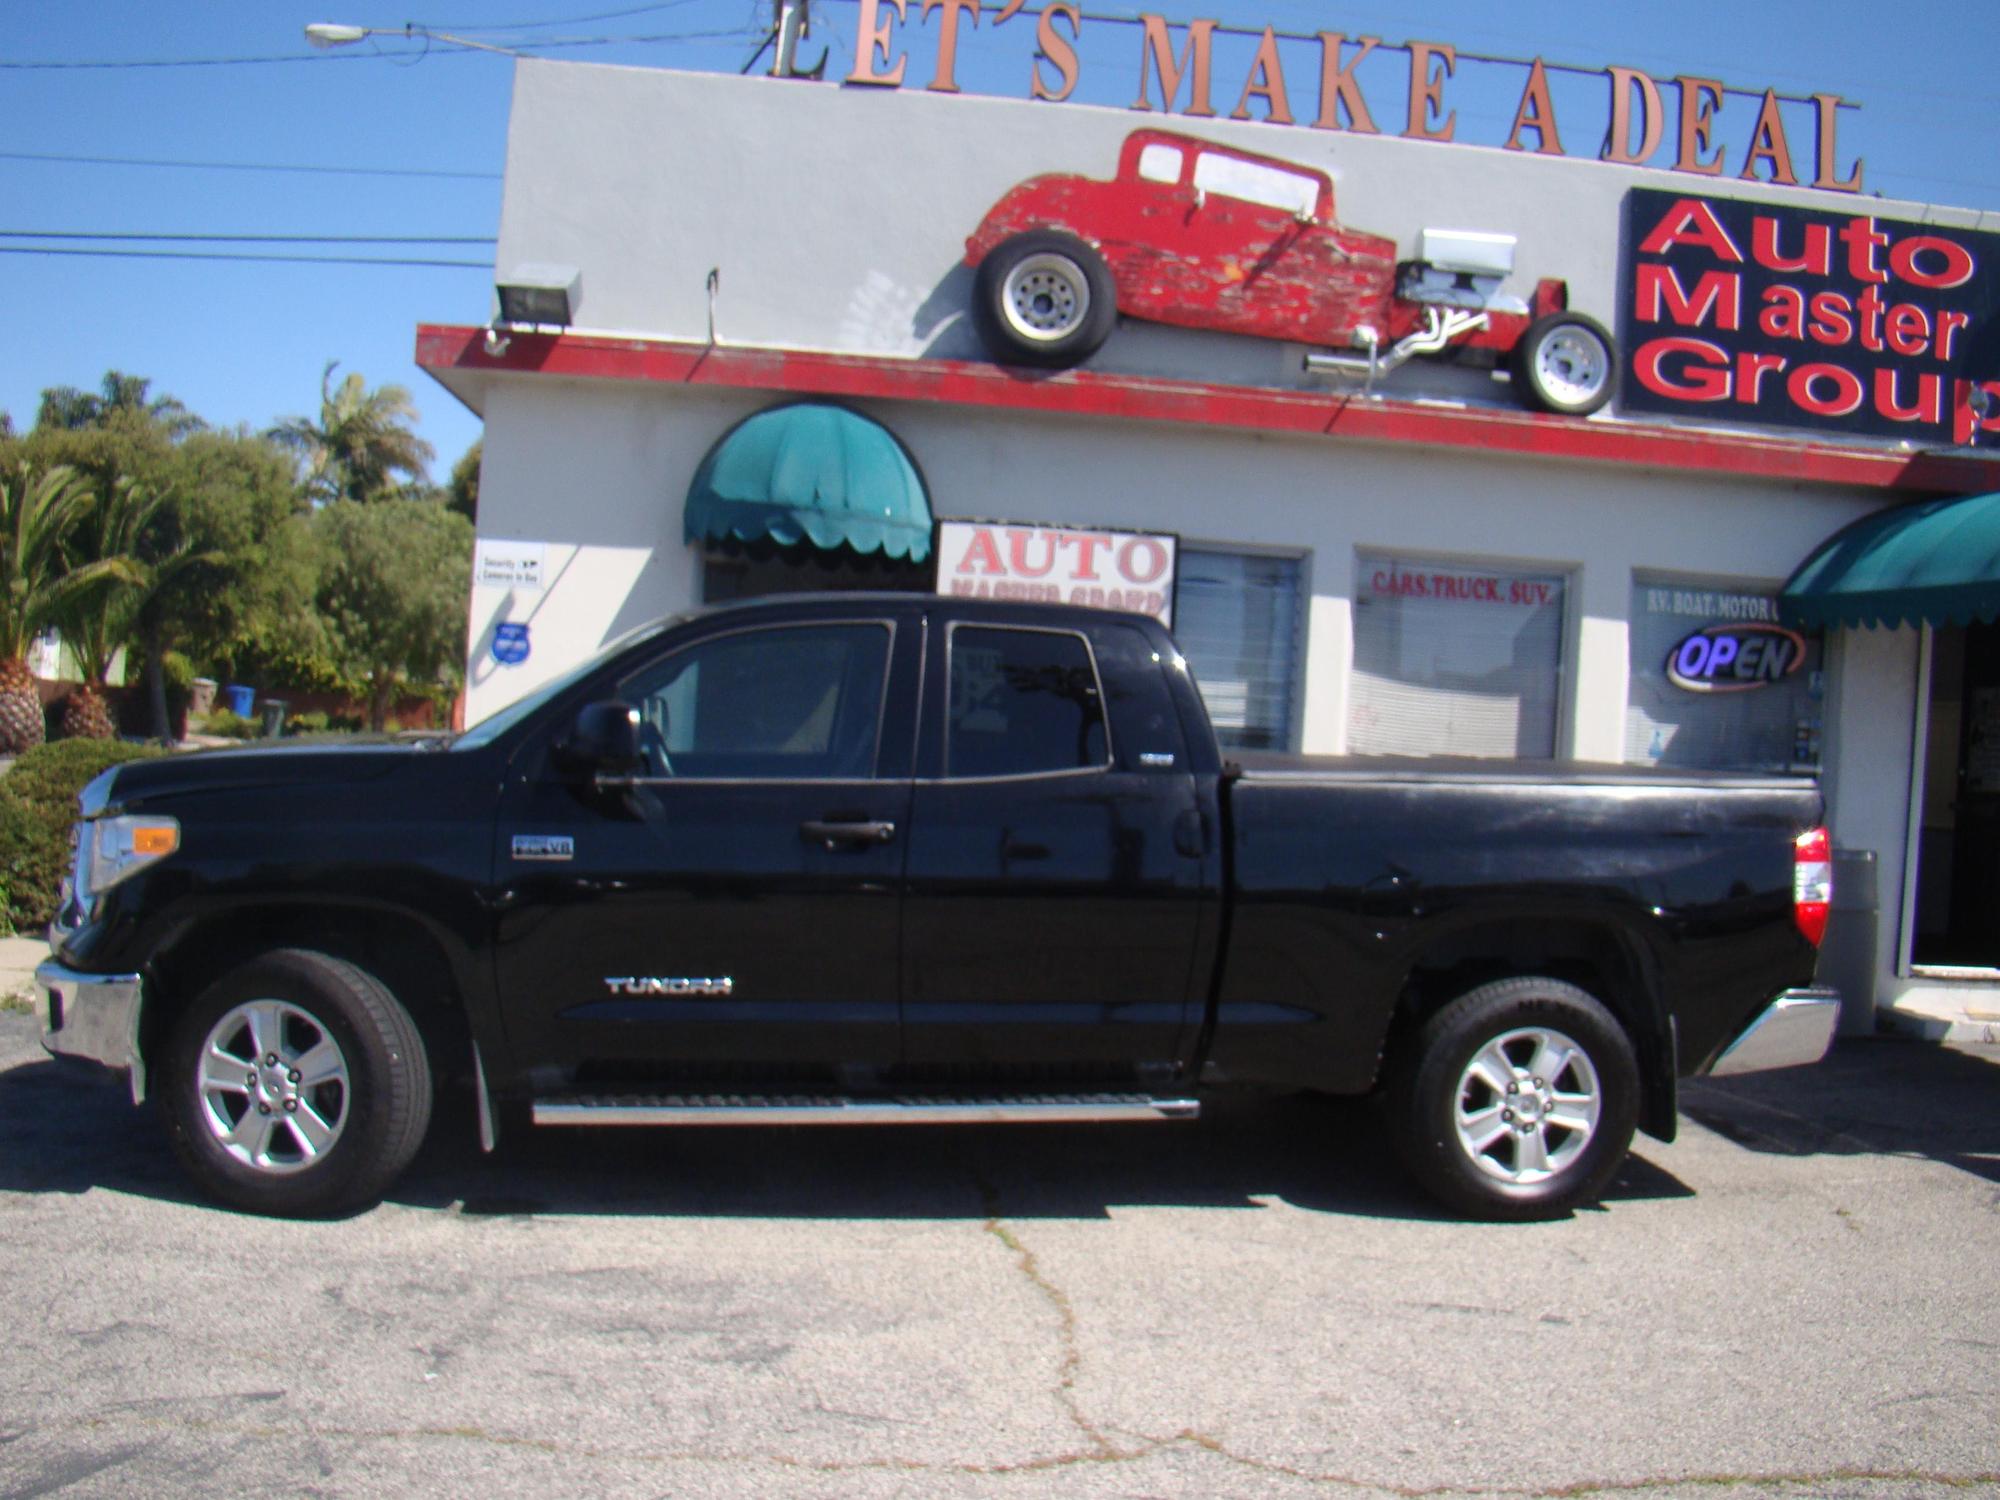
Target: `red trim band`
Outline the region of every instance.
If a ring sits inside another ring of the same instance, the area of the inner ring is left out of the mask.
[[[1076,370],[1050,374],[979,362],[834,354],[792,349],[751,349],[580,333],[511,333],[502,354],[487,353],[485,328],[423,324],[417,332],[416,362],[432,373],[535,374],[574,378],[669,383],[889,401],[914,401],[1329,436],[1929,494],[1969,494],[2000,490],[2000,455],[1963,456],[1860,448],[1803,440],[1485,409],[1433,406],[1347,394],[1261,389]]]

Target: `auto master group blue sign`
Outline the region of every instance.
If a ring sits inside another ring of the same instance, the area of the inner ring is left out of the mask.
[[[1635,188],[1626,199],[1619,345],[1623,351],[1622,409],[1700,419],[1826,429],[1934,446],[2000,439],[2000,233]]]

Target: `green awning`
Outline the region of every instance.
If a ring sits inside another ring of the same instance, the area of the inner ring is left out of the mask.
[[[1925,501],[1872,514],[1837,532],[1812,553],[1785,584],[1780,596],[1781,611],[1791,620],[1807,627],[1920,624],[1961,625],[2000,618],[2000,492],[1981,496]]]
[[[694,476],[685,505],[684,528],[687,541],[735,539],[746,543],[768,538],[785,546],[807,541],[826,551],[845,546],[862,555],[877,552],[919,563],[930,557],[932,514],[923,480],[900,441],[882,425],[842,407],[805,402],[765,410],[738,424],[709,451]]]

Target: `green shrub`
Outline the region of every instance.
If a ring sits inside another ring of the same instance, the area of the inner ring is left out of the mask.
[[[293,735],[323,734],[328,732],[330,727],[330,716],[326,711],[312,710],[288,716],[286,724],[286,734]]]
[[[226,708],[217,708],[202,719],[200,725],[200,732],[213,736],[247,740],[258,738],[262,732],[260,719],[240,716]]]
[[[40,931],[52,919],[73,858],[69,833],[77,815],[77,795],[88,782],[111,765],[161,754],[159,748],[118,742],[75,739],[44,744],[26,751],[0,781],[0,891],[5,891],[5,915],[15,931]]]

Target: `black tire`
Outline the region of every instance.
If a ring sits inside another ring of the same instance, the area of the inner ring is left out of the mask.
[[[1562,312],[1547,315],[1533,323],[1513,350],[1510,367],[1517,395],[1528,408],[1564,415],[1585,416],[1602,408],[1614,393],[1616,381],[1615,344],[1610,334],[1597,321],[1578,313]]]
[[[214,1198],[239,1209],[285,1218],[338,1215],[374,1202],[408,1163],[422,1142],[432,1110],[433,1083],[423,1042],[409,1014],[377,979],[347,961],[308,949],[282,949],[263,954],[212,984],[173,1023],[158,1068],[161,1103],[176,1154],[196,1182]]]
[[[1014,235],[996,246],[979,265],[975,279],[974,315],[982,340],[991,354],[1000,362],[1066,369],[1084,361],[1101,347],[1117,323],[1116,287],[1101,256],[1081,239],[1060,230],[1037,230]]]
[[[1389,1099],[1397,1149],[1421,1186],[1444,1204],[1472,1218],[1513,1221],[1557,1218],[1598,1199],[1627,1155],[1638,1116],[1639,1078],[1633,1047],[1622,1025],[1599,1001],[1573,985],[1542,977],[1522,977],[1485,984],[1449,1003],[1419,1029]],[[1504,1080],[1516,1093],[1500,1086],[1501,1059],[1512,1065]]]

